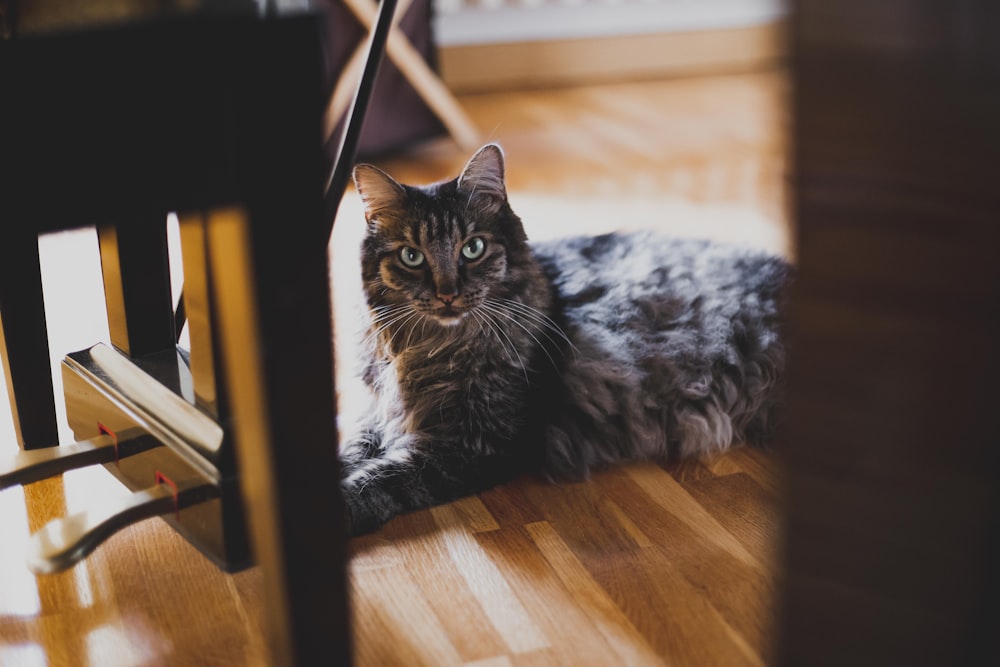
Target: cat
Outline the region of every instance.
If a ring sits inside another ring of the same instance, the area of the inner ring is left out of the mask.
[[[583,480],[592,469],[623,461],[706,455],[742,442],[764,443],[775,419],[785,354],[780,334],[783,297],[792,270],[785,260],[762,252],[704,241],[672,239],[652,232],[614,233],[531,244],[507,199],[503,152],[495,143],[480,148],[455,180],[419,187],[403,185],[373,165],[357,165],[352,176],[364,206],[367,231],[361,246],[363,290],[369,316],[362,376],[373,397],[363,421],[341,446],[342,482],[351,534],[374,531],[395,515],[480,492],[523,473],[538,473],[554,480]]]

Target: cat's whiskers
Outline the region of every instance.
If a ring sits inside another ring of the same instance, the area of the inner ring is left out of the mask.
[[[387,329],[398,326],[388,342],[389,348],[398,331],[411,319],[418,314],[408,303],[373,307],[373,329],[361,343],[362,348],[368,348],[379,339]]]
[[[391,352],[393,348],[393,344],[394,340],[401,330],[405,327],[407,323],[411,322],[414,318],[421,317],[420,313],[414,309],[413,309],[409,315],[398,325],[386,344],[387,348]]]
[[[407,315],[410,310],[409,304],[401,304],[397,305],[378,306],[372,308],[373,313],[372,324],[373,329],[362,342],[362,346],[367,346],[384,330]]]
[[[528,374],[523,359],[517,349],[517,347],[510,338],[499,321],[496,318],[496,314],[492,310],[488,308],[485,301],[480,304],[478,312],[489,322],[494,332],[499,334],[498,341],[501,335],[507,342],[507,346],[513,352],[516,357],[524,375],[525,383],[529,382]],[[504,348],[502,340],[500,346]]]
[[[413,335],[416,328],[416,324],[414,324],[409,327],[405,348],[410,348],[411,346]],[[420,338],[423,338],[423,329],[426,325],[426,316],[422,313],[418,313],[419,320],[422,327],[421,330],[421,334]]]
[[[368,334],[360,343],[361,349],[370,349],[376,342],[382,333],[396,321],[406,315],[402,315],[393,320],[379,324],[372,329]]]
[[[469,314],[477,321],[481,334],[487,335],[487,327],[490,333],[496,338],[500,348],[505,354],[510,362],[514,364],[514,359],[510,351],[488,318],[487,313],[482,313],[472,310]]]
[[[372,306],[373,309],[379,311],[398,311],[402,309],[406,309],[412,307],[409,301],[404,300],[398,303],[392,303],[390,302]]]
[[[560,368],[548,350],[527,326],[522,322],[518,318],[519,313],[513,309],[504,307],[504,304],[491,300],[483,302],[479,307],[489,312],[505,317],[512,323],[523,329],[545,354],[554,368]]]
[[[389,304],[370,307],[375,320],[377,320],[397,314],[410,309],[412,307],[407,303],[402,304]]]
[[[495,298],[494,301],[512,308],[542,326],[543,328],[551,331],[565,342],[570,350],[576,355],[579,351],[567,335],[555,321],[536,308],[515,300],[504,298]],[[546,335],[552,343],[556,342]]]

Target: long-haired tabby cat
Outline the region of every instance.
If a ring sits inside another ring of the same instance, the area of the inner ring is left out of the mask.
[[[701,241],[671,239],[651,233],[618,233],[531,244],[509,204],[505,187],[503,154],[496,144],[481,148],[455,180],[423,187],[404,186],[372,165],[357,165],[353,177],[365,207],[368,230],[362,245],[362,282],[370,318],[363,377],[373,396],[363,424],[342,444],[343,486],[352,533],[374,530],[396,514],[478,492],[525,472],[538,472],[557,480],[584,478],[592,468],[624,460],[679,457],[723,451],[734,443],[762,441],[771,426],[784,356],[778,330],[782,292],[790,271],[784,260],[759,252]]]

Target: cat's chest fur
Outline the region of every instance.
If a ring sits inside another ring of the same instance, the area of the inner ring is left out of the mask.
[[[393,352],[388,345],[383,346],[369,372],[371,388],[378,400],[383,419],[388,423],[394,423],[407,433],[429,433],[454,435],[461,431],[470,431],[464,435],[489,433],[502,438],[513,438],[522,422],[525,401],[534,372],[536,327],[498,316],[494,321],[468,317],[456,326],[421,332],[419,325],[402,349]]]

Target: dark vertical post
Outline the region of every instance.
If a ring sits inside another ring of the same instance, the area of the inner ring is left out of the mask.
[[[788,421],[781,445],[789,466],[786,563],[781,620],[780,665],[897,665],[998,664],[1000,656],[994,634],[1000,588],[1000,457],[996,417],[1000,396],[1000,191],[997,180],[1000,138],[1000,5],[989,0],[935,1],[799,0],[793,9],[795,189],[800,269],[793,300]]]
[[[234,97],[232,162],[242,167],[242,191],[247,193],[245,213],[209,214],[207,229],[208,257],[219,321],[219,346],[222,357],[244,499],[255,559],[263,570],[273,664],[286,665],[350,664],[351,650],[345,567],[346,529],[339,487],[331,309],[328,259],[322,196],[320,62],[314,18],[302,18],[270,23]]]
[[[8,226],[0,246],[0,351],[16,435],[21,446],[27,450],[59,444],[42,288],[37,238],[30,229],[13,229]]]
[[[119,225],[111,224],[97,226],[111,343],[124,353],[135,358],[172,349],[176,345],[167,245],[165,212],[148,213],[146,220]]]

